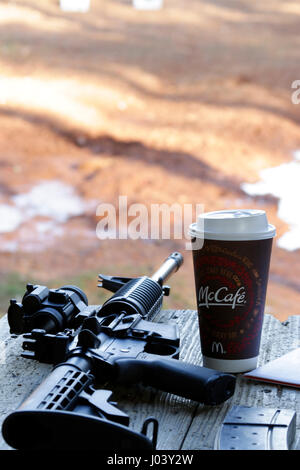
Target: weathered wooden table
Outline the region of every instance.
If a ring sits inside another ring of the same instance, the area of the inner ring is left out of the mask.
[[[300,449],[300,390],[293,388],[254,381],[246,379],[240,374],[237,378],[237,384],[234,396],[221,405],[214,407],[205,406],[189,400],[139,385],[124,389],[116,389],[113,398],[118,402],[118,406],[130,416],[130,428],[140,432],[143,421],[149,416],[155,416],[159,421],[159,428],[157,450],[186,450],[213,449],[216,434],[228,410],[234,405],[258,406],[291,409],[297,412],[297,424],[296,437],[293,443],[293,449]],[[51,370],[51,366],[40,363],[20,357],[22,338],[10,339],[6,317],[0,319],[0,377],[1,381],[0,398],[0,425],[6,415],[17,408],[20,403],[28,396]],[[279,357],[293,349],[300,346],[300,316],[292,316],[286,322],[282,323],[270,315],[265,315],[264,322],[259,365]],[[181,360],[200,365],[201,361],[197,316],[195,311],[187,310],[177,311],[164,309],[154,321],[178,322],[181,334]],[[0,449],[8,449],[6,443],[0,437]]]

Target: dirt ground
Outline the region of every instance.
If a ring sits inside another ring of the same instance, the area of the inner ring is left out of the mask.
[[[277,216],[278,201],[272,197],[250,197],[240,189],[241,183],[258,181],[260,170],[290,161],[292,152],[300,147],[300,107],[291,102],[291,83],[299,78],[300,8],[298,2],[275,0],[264,2],[257,0],[166,0],[163,10],[152,12],[136,11],[129,0],[92,0],[90,13],[62,13],[56,0],[21,0],[0,2],[0,187],[2,200],[24,192],[41,180],[58,180],[72,185],[83,199],[117,204],[119,195],[128,195],[128,203],[157,203],[204,204],[205,210],[253,207],[266,210],[271,223],[276,224],[278,237],[289,229]],[[184,241],[150,240],[98,240],[95,232],[97,221],[95,210],[66,222],[64,234],[49,241],[46,247],[40,246],[28,222],[13,233],[1,235],[2,242],[16,239],[30,241],[32,249],[0,250],[0,275],[3,279],[9,272],[20,272],[27,280],[69,279],[87,273],[108,270],[113,274],[149,274],[174,249],[182,250],[185,256],[184,266],[170,282],[173,291],[165,307],[195,307],[191,253],[184,248]],[[292,252],[281,249],[274,244],[266,311],[284,321],[291,314],[300,314],[300,250]]]

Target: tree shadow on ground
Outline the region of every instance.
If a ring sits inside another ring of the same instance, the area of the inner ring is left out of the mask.
[[[152,165],[159,166],[164,169],[170,174],[179,175],[189,179],[196,179],[211,184],[228,191],[240,197],[249,197],[241,188],[241,181],[233,176],[229,177],[216,168],[203,161],[200,156],[196,156],[186,152],[178,151],[173,151],[151,147],[139,141],[126,141],[120,140],[108,135],[102,135],[95,137],[84,135],[77,129],[71,129],[66,127],[61,123],[54,119],[37,113],[8,108],[1,108],[0,115],[21,119],[25,121],[41,127],[45,127],[53,133],[68,141],[77,147],[82,147],[89,151],[96,156],[106,155],[120,157],[130,160],[138,160],[150,166]],[[270,195],[252,197],[253,200],[260,200],[266,203],[275,204],[278,200]]]

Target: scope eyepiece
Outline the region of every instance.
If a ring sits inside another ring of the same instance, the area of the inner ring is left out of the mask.
[[[30,312],[36,312],[40,307],[41,309],[42,302],[47,298],[49,294],[49,290],[46,286],[38,285],[35,286],[31,284],[27,284],[27,290],[23,297],[22,302],[25,311]]]

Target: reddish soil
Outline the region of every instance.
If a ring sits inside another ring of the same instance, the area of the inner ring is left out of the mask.
[[[254,207],[266,210],[271,223],[276,225],[280,237],[288,228],[277,216],[277,201],[271,197],[249,198],[240,188],[241,183],[258,181],[260,170],[291,160],[291,151],[300,148],[299,107],[291,103],[291,83],[299,78],[299,44],[300,6],[293,1],[194,0],[168,0],[161,12],[134,11],[129,0],[92,0],[91,12],[84,14],[61,13],[57,1],[1,1],[0,58],[0,188],[3,198],[26,191],[40,180],[59,180],[73,185],[82,198],[117,204],[119,195],[128,195],[128,202],[157,203],[203,203],[206,211],[220,209]],[[29,277],[45,279],[73,276],[88,271],[113,268],[124,275],[147,268],[149,274],[172,249],[184,249],[184,242],[168,241],[99,241],[95,234],[97,217],[93,213],[69,220],[66,233],[43,251],[0,252],[0,274],[16,270]],[[300,251],[287,252],[274,245],[266,310],[282,320],[300,312]],[[173,300],[167,300],[166,305],[182,308],[195,306],[191,253],[186,251],[184,268],[170,282],[173,287]],[[20,236],[21,231],[7,237]]]

